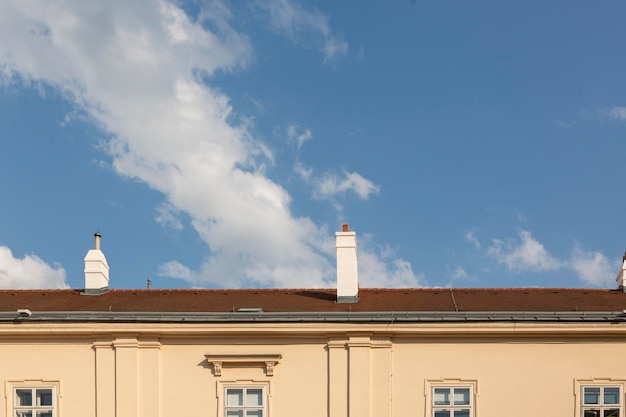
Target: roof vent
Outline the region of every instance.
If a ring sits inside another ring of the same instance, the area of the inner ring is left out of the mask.
[[[100,244],[101,236],[99,232],[95,232],[94,237],[95,241],[94,245],[94,249],[89,250],[84,259],[85,265],[84,274],[85,272],[85,290],[83,294],[90,295],[99,295],[108,291],[109,279],[109,266],[103,253],[100,249]]]
[[[356,233],[349,230],[348,224],[342,224],[342,232],[336,232],[336,246],[337,268],[337,303],[354,303],[358,302],[358,275],[357,252],[357,246]]]
[[[240,308],[237,310],[238,312],[249,313],[262,313],[263,311],[263,309],[259,307],[255,307],[253,308]]]

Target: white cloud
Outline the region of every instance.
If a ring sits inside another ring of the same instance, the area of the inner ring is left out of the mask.
[[[320,49],[324,56],[324,62],[328,63],[333,61],[337,58],[343,56],[347,53],[349,46],[347,42],[334,34],[331,30],[328,17],[316,9],[307,10],[296,1],[286,0],[272,0],[263,3],[269,12],[272,25],[277,30],[295,42],[302,43],[307,42],[301,38],[305,35],[312,34],[321,37],[320,45]]]
[[[307,183],[310,181],[313,174],[313,169],[309,167],[305,167],[302,163],[298,162],[296,162],[293,169],[296,174]]]
[[[296,125],[291,125],[287,127],[287,135],[289,142],[296,143],[298,149],[300,149],[304,143],[312,139],[312,133],[310,129],[306,128],[307,129],[302,129]]]
[[[558,270],[570,270],[576,273],[580,281],[586,285],[605,287],[612,287],[619,265],[611,262],[601,251],[585,251],[577,241],[569,258],[558,259],[554,257],[544,248],[543,244],[533,238],[530,232],[521,229],[518,241],[509,239],[505,241],[494,239],[492,245],[486,249],[486,253],[498,262],[507,266],[509,270],[516,272],[542,272]]]
[[[519,242],[512,241],[493,240],[493,245],[487,248],[487,254],[491,256],[498,262],[506,265],[510,271],[546,271],[558,269],[562,266],[561,262],[548,253],[542,244],[533,238],[530,232],[522,230],[519,233]]]
[[[351,191],[358,195],[362,200],[367,200],[371,194],[377,194],[381,187],[377,185],[355,172],[351,172],[343,171],[341,176],[334,173],[327,173],[314,182],[314,197],[318,199],[324,199],[332,197],[336,195]]]
[[[609,113],[608,113],[611,118],[619,120],[626,120],[626,107],[613,107],[609,109]]]
[[[184,280],[193,283],[200,282],[201,280],[196,273],[186,266],[177,261],[170,261],[158,266],[159,275]]]
[[[415,275],[413,271],[410,263],[396,256],[394,250],[387,245],[380,246],[373,243],[373,236],[366,234],[360,238],[358,242],[359,282],[362,287],[391,287],[395,288],[406,287],[420,287],[425,285],[425,276],[422,274]]]
[[[52,289],[67,288],[65,281],[66,272],[60,265],[55,263],[51,266],[35,255],[26,255],[22,258],[15,258],[9,248],[5,246],[0,246],[0,288],[31,289]]]
[[[574,248],[571,261],[571,266],[583,282],[595,286],[600,286],[609,287],[614,285],[614,279],[618,269],[616,265],[612,265],[608,259],[603,253],[596,251],[585,251],[577,244]]]
[[[457,266],[454,271],[452,275],[453,280],[462,280],[467,279],[470,277],[469,276],[463,267],[459,266]]]
[[[475,237],[474,230],[469,230],[471,231],[466,232],[465,239],[469,242],[477,249],[481,249],[481,245],[478,239]]]
[[[163,203],[156,208],[156,214],[155,218],[156,222],[164,227],[179,231],[183,229],[182,223],[179,217],[179,211],[169,203]]]
[[[616,120],[626,121],[626,107],[622,106],[615,106],[607,108],[598,110],[599,115],[602,117],[611,119]]]
[[[165,196],[166,203],[157,210],[157,221],[175,228],[181,227],[174,213],[187,213],[193,226],[210,248],[210,255],[196,272],[175,261],[162,265],[161,272],[200,285],[235,286],[326,286],[334,283],[332,234],[306,217],[296,217],[290,212],[291,197],[283,187],[265,176],[263,167],[274,160],[266,146],[252,135],[248,120],[235,114],[226,95],[205,83],[215,72],[241,70],[248,64],[253,52],[247,37],[236,32],[229,23],[234,18],[221,2],[212,3],[194,20],[173,4],[163,0],[91,3],[78,0],[61,0],[53,2],[16,1],[0,2],[0,70],[4,84],[20,87],[42,85],[56,89],[75,105],[75,110],[112,137],[106,144],[116,174],[142,181]],[[330,32],[327,18],[317,11],[306,11],[295,3],[278,1],[269,3],[273,18],[294,31],[317,30],[323,34],[326,57],[331,58],[348,48]],[[364,200],[380,188],[356,173],[345,173],[343,177],[328,176],[318,192],[325,197],[351,190]],[[388,256],[380,261],[381,273],[404,275],[411,266]]]
[[[340,173],[334,172],[329,172],[319,175],[314,175],[314,169],[306,166],[299,161],[294,164],[293,171],[305,182],[312,187],[312,194],[314,199],[319,200],[330,200],[337,210],[341,212],[342,206],[337,202],[331,200],[335,197],[346,192],[354,192],[361,200],[367,200],[373,194],[378,194],[380,190],[380,186],[375,184],[358,173],[344,170]]]

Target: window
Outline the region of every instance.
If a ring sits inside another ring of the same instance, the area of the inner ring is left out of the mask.
[[[255,387],[225,387],[224,417],[266,417],[265,396],[265,387],[257,386]]]
[[[595,385],[593,386],[582,386],[582,417],[622,417],[622,394],[620,385]]]
[[[472,399],[473,395],[471,386],[432,386],[432,417],[472,417]]]
[[[56,405],[55,402],[55,387],[42,387],[36,388],[24,387],[14,388],[14,401],[13,408],[14,410],[13,417],[54,417]]]

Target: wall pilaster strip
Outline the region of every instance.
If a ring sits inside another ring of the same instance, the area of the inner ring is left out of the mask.
[[[349,370],[348,393],[349,397],[348,402],[348,413],[349,417],[371,417],[371,341],[369,336],[350,336],[348,343],[348,362]]]
[[[115,391],[116,395],[115,407],[116,411],[115,417],[137,417],[139,412],[138,405],[138,387],[139,383],[138,378],[138,352],[139,344],[137,337],[127,336],[115,338],[113,344],[115,351],[115,375],[116,387]]]
[[[348,362],[347,339],[341,338],[339,339],[330,339],[327,345],[328,357],[328,417],[348,417]]]
[[[99,339],[93,344],[95,363],[95,377],[96,381],[95,388],[96,417],[106,417],[115,416],[115,354],[113,348],[112,339]]]

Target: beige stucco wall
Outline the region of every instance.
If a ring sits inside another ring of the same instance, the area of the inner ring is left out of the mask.
[[[514,411],[513,415],[534,415],[540,409],[542,415],[577,416],[576,380],[626,381],[626,364],[620,359],[626,348],[626,328],[609,324],[549,325],[476,324],[432,325],[360,325],[324,324],[244,325],[38,324],[0,324],[0,379],[4,385],[4,403],[0,415],[12,416],[12,386],[21,381],[27,384],[58,384],[58,417],[165,417],[185,415],[221,416],[223,388],[231,384],[257,384],[267,389],[269,417],[320,417],[351,417],[424,416],[428,409],[429,383],[474,384],[476,391],[475,417],[500,417],[504,409]],[[227,357],[219,373],[206,357]],[[280,358],[269,372],[265,361]]]
[[[623,339],[582,340],[575,338],[536,340],[490,338],[459,341],[449,340],[403,340],[394,342],[393,369],[394,379],[415,388],[413,392],[405,390],[396,390],[393,405],[394,415],[404,415],[409,409],[418,409],[423,413],[425,406],[425,380],[453,380],[457,378],[477,381],[478,407],[481,416],[499,416],[503,410],[524,410],[531,415],[540,409],[542,415],[574,416],[576,408],[574,382],[578,379],[603,378],[626,378],[626,365],[618,359],[626,347]]]
[[[63,397],[59,409],[63,416],[82,415],[86,411],[92,414],[95,410],[93,390],[95,384],[94,361],[91,339],[75,338],[68,339],[57,337],[47,339],[31,338],[19,339],[2,337],[0,341],[0,379],[3,384],[4,402],[0,415],[11,416],[11,385],[23,381],[28,385],[34,385],[62,381],[59,394]]]

